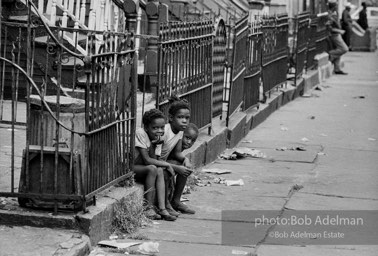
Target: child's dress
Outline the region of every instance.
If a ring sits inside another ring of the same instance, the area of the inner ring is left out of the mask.
[[[146,149],[149,152],[151,146],[151,142],[148,136],[148,135],[143,128],[139,128],[136,130],[135,141],[135,148],[139,147],[140,148]],[[139,150],[135,150],[134,161],[135,164],[141,164],[143,163]],[[160,156],[162,147],[161,143],[156,145],[155,154],[158,156]]]
[[[178,132],[177,134],[173,133],[172,128],[171,130],[171,126],[169,123],[165,125],[165,130],[164,134],[162,138],[163,142],[163,144],[160,157],[161,160],[167,160],[170,154],[175,147],[179,140],[183,138],[183,131]]]

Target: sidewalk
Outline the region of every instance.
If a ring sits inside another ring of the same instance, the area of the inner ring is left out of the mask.
[[[243,210],[271,210],[281,216],[291,210],[378,210],[378,174],[376,170],[378,163],[378,120],[376,111],[378,107],[378,53],[350,52],[344,57],[346,76],[331,76],[320,88],[282,107],[256,128],[250,131],[238,146],[257,149],[266,154],[267,158],[246,158],[234,161],[218,159],[202,169],[216,168],[229,170],[233,173],[216,176],[232,180],[244,179],[244,186],[228,186],[213,183],[215,176],[198,173],[200,177],[208,176],[203,182],[210,182],[211,186],[197,187],[188,197],[190,205],[198,212],[194,215],[183,215],[175,222],[160,221],[150,227],[140,230],[141,234],[151,240],[159,242],[160,255],[248,255],[266,256],[271,255],[376,255],[378,246],[374,245],[274,245],[267,236],[270,226],[259,229],[244,246],[227,246],[222,244],[222,228],[221,215],[224,210],[236,211],[227,221],[232,225],[238,225],[243,218]],[[91,255],[122,255],[108,252],[97,246]],[[305,149],[307,151],[287,150],[293,147]]]
[[[188,204],[196,208],[196,215],[183,215],[175,222],[160,221],[151,227],[139,230],[141,234],[152,240],[159,242],[160,255],[235,255],[249,252],[261,255],[376,255],[377,246],[305,246],[285,246],[271,245],[266,238],[268,227],[259,229],[249,244],[242,246],[227,246],[222,244],[221,214],[223,210],[271,210],[279,214],[291,209],[299,210],[314,209],[334,210],[347,209],[378,209],[378,175],[376,168],[378,161],[378,119],[376,113],[378,106],[378,72],[378,53],[350,52],[344,59],[348,76],[333,76],[322,85],[323,91],[314,91],[283,106],[257,127],[248,133],[238,146],[257,149],[266,154],[267,158],[246,158],[233,161],[220,159],[202,168],[205,169],[213,168],[228,169],[233,173],[220,176],[232,180],[244,179],[244,186],[227,187],[223,184],[214,184],[214,175],[197,174],[205,182],[209,181],[212,186],[196,187],[192,194],[186,195],[189,200]],[[85,255],[89,249],[88,236],[80,235],[75,231],[44,228],[0,226],[0,255]],[[125,255],[110,252],[100,247],[94,247],[91,255]],[[237,212],[228,220],[231,225],[236,225],[243,219],[242,212]],[[276,150],[276,148],[304,147],[307,151]],[[217,151],[215,147],[206,154],[213,154]],[[203,154],[198,149],[197,155]]]

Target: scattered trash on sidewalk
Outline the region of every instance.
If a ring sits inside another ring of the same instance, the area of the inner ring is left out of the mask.
[[[159,225],[162,224],[156,221],[152,221],[152,224],[155,225]]]
[[[310,141],[309,140],[308,138],[304,137],[301,139],[301,141],[306,142]]]
[[[249,156],[255,158],[265,158],[267,157],[265,154],[258,150],[245,147],[241,147],[241,148],[230,149],[225,151],[224,153],[220,155],[220,158],[227,160],[235,160],[247,157]]]
[[[243,140],[242,143],[253,143],[253,141],[251,140]]]
[[[200,181],[202,180],[198,181],[195,185],[200,187],[211,186],[211,182],[209,181]]]
[[[181,196],[180,201],[181,202],[185,202],[190,200],[186,197]]]
[[[124,249],[137,245],[141,244],[141,242],[126,242],[119,240],[105,240],[98,242],[98,245],[111,247],[114,248],[120,249]]]
[[[158,242],[145,242],[140,245],[139,246],[137,252],[138,252],[145,255],[154,255],[155,253],[159,253],[159,248],[158,250],[159,244]]]
[[[309,116],[309,119],[314,120],[315,118],[315,116]]]
[[[212,181],[216,184],[225,184],[226,180],[226,179],[222,177],[218,177],[216,178]]]
[[[376,141],[376,139],[374,138],[368,138],[369,141]]]
[[[320,135],[320,136],[327,137],[328,135],[323,133],[321,134]]]
[[[304,187],[301,185],[296,184],[292,186],[290,190],[290,192],[294,191],[298,191]]]
[[[232,250],[232,255],[250,255],[250,253],[245,251],[237,250]]]
[[[111,235],[110,234],[109,239],[112,240],[118,239],[118,236],[116,235]]]
[[[208,173],[216,174],[220,175],[223,174],[228,174],[232,172],[230,170],[224,169],[213,168],[211,169],[204,169],[201,171]]]
[[[366,97],[362,95],[360,96],[356,96],[352,98],[356,99],[365,99]]]
[[[317,155],[327,155],[323,152],[318,152]]]
[[[316,85],[315,90],[323,91],[323,88],[319,87],[321,86],[317,86]]]
[[[242,186],[244,185],[244,181],[241,179],[237,180],[226,180],[225,182],[226,186]]]
[[[255,158],[266,158],[266,155],[260,151],[258,150],[244,147],[242,148],[235,148],[233,152],[242,157],[246,157],[249,156]]]
[[[281,126],[281,131],[288,131],[288,128],[284,126]]]
[[[295,151],[306,151],[306,148],[305,148],[301,146],[297,146],[299,147],[294,147],[288,148],[286,147],[276,148],[277,151],[284,151],[288,150]]]

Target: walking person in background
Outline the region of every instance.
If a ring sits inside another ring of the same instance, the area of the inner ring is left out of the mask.
[[[351,7],[351,3],[347,3],[344,10],[342,14],[341,23],[342,29],[346,31],[345,32],[342,36],[343,39],[347,46],[348,46],[349,50],[351,49],[350,46],[350,40],[352,29],[352,21],[353,23],[350,13]]]
[[[348,52],[348,47],[342,38],[342,36],[345,32],[341,27],[338,19],[338,15],[336,11],[337,9],[337,1],[333,1],[328,3],[328,18],[327,25],[331,40],[333,48],[328,52],[330,56],[330,60],[334,65],[334,74],[346,75],[347,73],[341,70],[340,65],[341,60],[341,56],[347,52]]]
[[[364,8],[359,12],[359,17],[357,21],[357,22],[361,27],[362,28],[365,30],[368,28],[367,11],[366,12],[367,7],[365,2],[364,2],[360,5]]]

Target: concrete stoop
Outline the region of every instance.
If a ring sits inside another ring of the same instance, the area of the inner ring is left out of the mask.
[[[76,230],[89,237],[88,242],[89,246],[97,244],[100,240],[107,239],[112,232],[113,232],[112,223],[114,215],[114,206],[119,200],[136,195],[142,200],[143,196],[143,189],[139,186],[135,186],[130,188],[118,187],[112,187],[100,193],[96,198],[96,205],[87,206],[88,213],[83,213],[82,211],[75,213],[59,212],[57,216],[45,211],[28,209],[18,207],[11,210],[0,210],[0,224],[5,225],[43,227],[72,230]]]

